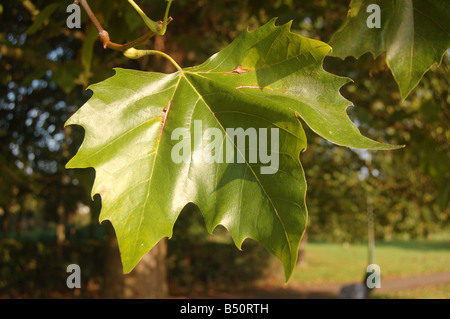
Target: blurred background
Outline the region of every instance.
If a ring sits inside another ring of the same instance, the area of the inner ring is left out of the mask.
[[[394,144],[405,144],[406,148],[393,152],[375,152],[357,151],[332,145],[305,128],[308,138],[308,150],[300,155],[308,183],[307,201],[309,216],[307,231],[301,245],[299,263],[290,282],[286,286],[281,264],[254,242],[246,240],[243,251],[237,250],[228,234],[219,227],[212,236],[207,234],[201,214],[190,207],[185,208],[176,224],[172,239],[160,243],[151,257],[159,266],[143,262],[129,275],[123,275],[113,229],[107,221],[99,225],[100,197],[90,195],[94,174],[93,169],[67,170],[63,167],[81,145],[84,133],[81,127],[64,127],[64,122],[92,95],[87,86],[113,76],[115,67],[172,73],[172,66],[160,58],[148,56],[137,61],[129,61],[119,52],[103,49],[96,31],[82,11],[82,29],[68,29],[66,8],[72,1],[0,0],[0,298],[94,298],[149,297],[257,297],[334,298],[342,285],[362,281],[369,261],[368,236],[372,228],[375,240],[375,262],[381,267],[382,287],[372,298],[450,298],[450,169],[449,53],[444,57],[442,65],[429,71],[405,102],[401,102],[398,88],[382,56],[375,59],[369,54],[344,60],[328,57],[324,61],[324,70],[355,80],[341,89],[341,93],[356,105],[347,111],[364,135]],[[165,37],[152,39],[144,47],[165,51],[184,67],[199,64],[224,47],[246,28],[254,29],[276,16],[280,25],[293,19],[292,32],[327,42],[345,19],[350,1],[238,0],[176,0],[171,9],[172,22]],[[141,19],[126,0],[90,0],[90,5],[114,42],[124,43],[135,39],[147,30]],[[162,19],[166,1],[159,0],[136,1],[153,20]],[[66,285],[68,264],[78,264],[81,269],[81,289],[69,289]],[[368,227],[368,217],[373,216],[373,228]]]

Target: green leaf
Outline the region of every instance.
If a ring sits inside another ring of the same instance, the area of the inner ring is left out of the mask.
[[[31,26],[25,31],[25,34],[30,35],[32,35],[36,33],[39,29],[48,19],[54,12],[57,9],[62,5],[59,3],[53,3],[48,5],[37,15],[35,20]]]
[[[62,90],[67,94],[71,92],[76,85],[76,80],[82,70],[80,65],[74,61],[66,61],[68,62],[61,63],[55,71],[53,77],[54,82],[59,85]]]
[[[86,37],[83,43],[82,51],[81,55],[81,59],[84,70],[84,74],[85,74],[84,78],[86,82],[86,86],[88,80],[91,75],[91,70],[93,54],[95,43],[98,38],[98,34],[97,30],[93,27],[92,27],[86,32]]]
[[[423,76],[434,63],[440,64],[445,51],[450,47],[450,5],[447,1],[435,0],[400,0],[396,1],[386,0],[352,0],[348,17],[340,29],[333,36],[330,42],[333,48],[332,55],[343,58],[351,56],[358,58],[363,54],[369,52],[376,56],[386,51],[386,60],[399,87],[402,98],[405,99],[420,81]],[[372,4],[378,4],[381,10],[381,28],[368,28],[367,21],[374,11],[367,12],[367,7]]]
[[[187,68],[172,74],[165,74],[118,69],[115,76],[91,87],[94,93],[91,99],[69,119],[66,125],[76,124],[83,126],[86,132],[85,139],[76,156],[67,164],[68,168],[95,168],[97,174],[91,195],[99,193],[102,199],[101,220],[109,219],[115,228],[125,273],[131,271],[141,258],[163,237],[171,237],[173,227],[181,210],[189,203],[196,204],[203,214],[209,233],[219,225],[226,226],[239,249],[246,238],[253,238],[282,261],[288,280],[296,264],[299,244],[307,222],[307,214],[305,202],[306,182],[299,158],[301,151],[306,148],[306,137],[298,118],[302,119],[317,133],[335,143],[352,147],[391,149],[398,147],[373,141],[361,135],[344,110],[350,103],[339,94],[339,88],[348,80],[326,73],[322,68],[322,61],[330,49],[327,44],[291,33],[289,24],[277,27],[273,20],[255,31],[242,33],[233,43],[198,67]],[[194,137],[199,121],[203,131],[214,128],[224,135],[219,140],[215,155],[227,153],[227,146],[246,159],[244,163],[233,162],[210,163],[196,161],[212,140],[197,141],[193,138],[187,143],[191,161],[179,163],[173,160],[172,151],[181,142],[171,138],[182,127]],[[237,141],[230,142],[229,128],[256,129],[278,129],[280,140],[270,143],[268,153],[278,145],[279,161],[278,169],[271,174],[263,174],[260,166],[268,166],[259,159],[254,164],[247,155],[258,146],[248,143],[241,149]]]

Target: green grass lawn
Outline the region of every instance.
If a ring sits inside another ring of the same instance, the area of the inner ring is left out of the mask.
[[[409,290],[405,290],[388,293],[383,294],[375,292],[371,297],[373,299],[449,299],[450,295],[450,284],[444,284],[440,285],[432,286],[427,286],[413,289]]]
[[[333,283],[344,283],[362,281],[368,262],[368,256],[367,245],[361,244],[347,245],[331,243],[308,242],[306,249],[307,265],[298,265],[292,277],[291,282],[304,284]],[[376,244],[375,255],[375,263],[380,266],[382,279],[389,278],[431,273],[450,272],[450,243],[445,241],[435,242],[424,242],[410,241],[408,242],[385,242]]]

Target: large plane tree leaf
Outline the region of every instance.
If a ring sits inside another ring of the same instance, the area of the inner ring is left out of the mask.
[[[338,31],[331,38],[330,43],[333,48],[332,55],[343,58],[350,56],[359,57],[363,54],[369,52],[376,56],[383,52],[386,52],[386,61],[399,87],[402,98],[405,99],[420,81],[423,76],[434,63],[440,64],[444,53],[450,46],[450,2],[442,0],[352,0],[347,19]],[[381,10],[380,20],[381,28],[369,28],[367,24],[368,17],[372,22],[371,15],[376,12],[366,9],[373,4],[377,4]]]
[[[96,176],[91,195],[100,194],[102,199],[101,220],[110,220],[115,228],[125,273],[131,271],[141,258],[163,237],[171,237],[174,224],[181,210],[189,203],[197,205],[204,217],[209,233],[219,224],[227,228],[239,248],[247,237],[256,240],[282,261],[288,279],[296,263],[298,246],[307,223],[307,212],[305,204],[306,182],[299,158],[301,151],[306,148],[306,139],[299,118],[303,119],[316,133],[337,144],[358,148],[391,149],[396,147],[374,141],[362,136],[345,112],[350,103],[339,94],[339,88],[349,80],[326,73],[322,68],[322,61],[331,48],[326,44],[290,33],[290,24],[276,27],[274,20],[256,30],[242,33],[233,43],[198,67],[182,69],[172,74],[165,74],[118,69],[113,77],[91,87],[94,93],[91,99],[69,119],[66,125],[77,124],[85,128],[85,139],[76,156],[67,164],[68,168],[95,168]],[[279,139],[271,142],[272,135],[267,133],[268,146],[267,154],[276,152],[280,157],[271,173],[263,173],[263,167],[270,170],[267,160],[248,161],[248,155],[252,149],[262,149],[261,144],[242,147],[226,131],[230,128],[241,128],[248,133],[252,129],[278,129]],[[176,129],[182,129],[191,134],[183,137],[195,136],[197,130],[217,129],[224,138],[204,136],[203,142],[191,138],[189,146],[188,161],[174,160],[172,154],[183,140]],[[203,151],[218,138],[214,154],[223,154],[231,144],[236,156],[243,155],[244,163],[220,161],[209,163],[201,160]]]

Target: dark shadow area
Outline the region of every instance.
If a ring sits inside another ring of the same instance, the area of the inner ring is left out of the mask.
[[[271,289],[264,289],[246,290],[234,293],[225,292],[221,292],[206,294],[193,294],[187,296],[190,298],[200,298],[223,299],[335,299],[337,295],[336,291],[316,290],[300,290],[292,289],[276,288]]]
[[[183,210],[175,224],[173,237],[168,242],[168,276],[172,295],[183,295],[197,292],[202,293],[209,291],[228,291],[233,290],[238,291],[250,287],[254,282],[269,272],[272,266],[273,258],[263,247],[253,240],[246,240],[240,252],[224,227],[218,226],[212,235],[207,234],[205,223],[202,216],[195,205],[189,203]]]
[[[86,235],[90,230],[81,230],[79,236],[75,239],[65,242],[61,245],[57,245],[54,236],[48,233],[19,240],[13,239],[5,239],[0,241],[0,298],[94,298],[99,297],[99,288],[103,281],[104,268],[103,270],[106,249],[102,230],[99,226],[95,231],[94,238],[88,238]],[[81,277],[81,286],[85,289],[78,289],[72,290],[67,288],[66,281],[69,274],[66,267],[71,264],[78,264],[82,270]]]

